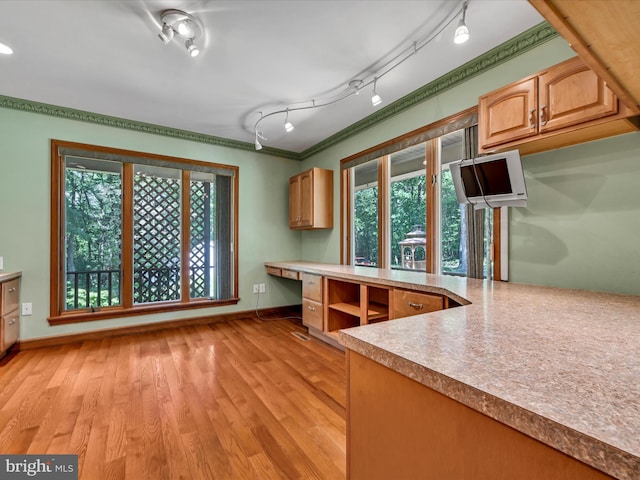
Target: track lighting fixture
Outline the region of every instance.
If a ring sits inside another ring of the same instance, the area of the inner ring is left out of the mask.
[[[287,109],[286,114],[286,116],[284,126],[285,130],[287,133],[293,131],[295,127],[294,126],[289,120],[289,109]]]
[[[468,6],[468,2],[465,1],[463,5],[462,16],[457,27],[455,31],[454,38],[454,43],[459,44],[465,43],[469,38],[469,31],[465,23],[467,6]]]
[[[192,57],[196,57],[200,52],[199,47],[195,44],[195,40],[201,36],[203,29],[199,21],[190,14],[180,10],[171,9],[161,12],[162,31],[157,35],[166,46],[173,38],[178,37],[185,42],[185,47],[188,53]]]
[[[285,114],[284,128],[286,132],[290,132],[295,128],[289,120],[289,112],[307,110],[330,106],[353,96],[357,96],[363,88],[373,84],[373,93],[371,99],[372,105],[376,107],[382,103],[382,98],[377,92],[377,80],[388,74],[409,59],[417,55],[419,51],[441,36],[444,31],[452,26],[458,16],[462,13],[454,38],[454,43],[463,43],[469,39],[469,31],[466,25],[466,12],[468,5],[468,0],[464,0],[461,11],[459,1],[444,2],[452,6],[441,20],[438,25],[415,40],[391,60],[374,71],[370,71],[362,78],[352,79],[343,87],[338,90],[334,90],[332,95],[322,99],[311,99],[297,102],[277,108],[265,114],[260,111],[260,118],[255,122],[253,129],[255,136],[255,147],[257,151],[263,149],[262,141],[266,140],[259,128],[260,124],[268,118]]]
[[[376,91],[377,77],[374,78],[373,87],[373,94],[371,98],[372,106],[376,106],[383,102],[382,101],[381,97],[377,93]]]

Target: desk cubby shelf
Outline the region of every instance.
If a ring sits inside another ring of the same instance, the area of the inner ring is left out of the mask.
[[[389,319],[389,289],[381,287],[328,278],[327,284],[327,305],[328,309],[327,332],[335,332],[341,329],[348,328]]]

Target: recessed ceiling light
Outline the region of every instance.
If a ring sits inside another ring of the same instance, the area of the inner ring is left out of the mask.
[[[3,54],[8,55],[13,54],[13,49],[7,45],[1,42],[0,43],[0,54]]]

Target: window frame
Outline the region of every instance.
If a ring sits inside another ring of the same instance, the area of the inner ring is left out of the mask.
[[[341,174],[340,179],[340,205],[341,227],[340,258],[341,264],[351,265],[353,260],[351,256],[353,245],[352,231],[353,211],[352,184],[353,180],[351,172],[352,167],[378,158],[379,170],[378,180],[379,196],[378,234],[379,248],[378,268],[390,268],[386,244],[389,240],[387,234],[390,230],[390,219],[387,211],[389,182],[388,171],[384,164],[388,155],[420,143],[426,143],[427,206],[426,211],[426,233],[428,239],[437,239],[439,201],[435,201],[439,191],[438,185],[429,179],[440,178],[440,173],[437,168],[437,159],[440,137],[450,132],[464,128],[477,123],[477,105],[470,108],[387,141],[345,158],[340,161]],[[494,242],[490,253],[494,263],[490,275],[493,280],[502,280],[502,271],[501,262],[503,258],[501,246],[501,207],[494,210],[493,234]],[[437,262],[436,242],[428,240],[426,253],[426,273],[435,273],[438,267]]]
[[[191,309],[237,304],[240,300],[238,296],[238,240],[238,207],[239,167],[176,157],[51,139],[50,256],[50,315],[48,319],[50,325],[57,325]],[[66,149],[86,151],[106,160],[116,158],[122,163],[122,257],[121,304],[117,306],[104,306],[99,309],[89,308],[70,311],[64,309],[66,295],[64,238],[65,226],[65,155],[60,151]],[[141,304],[133,304],[133,193],[133,172],[136,159],[145,164],[162,166],[171,165],[181,170],[181,224],[181,296],[179,300]],[[188,267],[190,243],[190,171],[222,171],[231,178],[232,242],[231,298],[216,300],[199,298],[191,299],[189,291]]]

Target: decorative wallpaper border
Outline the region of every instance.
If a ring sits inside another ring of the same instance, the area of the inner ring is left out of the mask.
[[[420,88],[382,109],[342,130],[304,151],[300,153],[265,146],[259,153],[268,154],[290,159],[303,160],[324,150],[403,111],[462,83],[469,79],[540,45],[560,35],[546,22],[543,22],[456,69]],[[5,108],[113,127],[213,145],[255,152],[254,143],[245,142],[142,122],[104,115],[0,95],[0,108]]]

